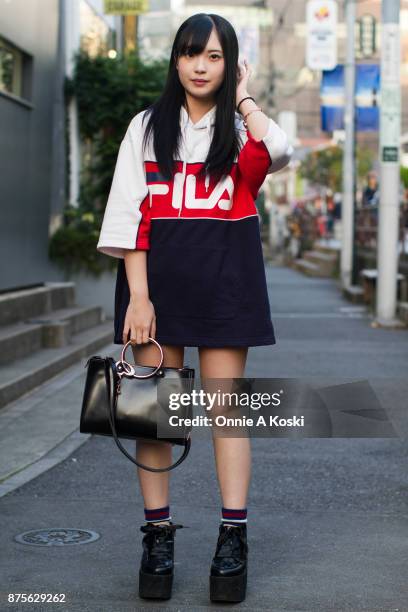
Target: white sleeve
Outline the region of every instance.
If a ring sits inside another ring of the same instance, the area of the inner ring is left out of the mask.
[[[146,180],[142,147],[143,131],[141,122],[144,110],[135,116],[130,123],[120,146],[110,190],[97,246],[97,250],[108,255],[119,258],[124,258],[124,249],[136,249],[147,250],[151,247],[149,242],[150,228],[149,192]]]
[[[269,125],[267,133],[262,139],[268,150],[271,160],[271,164],[267,170],[267,174],[273,173],[280,170],[288,164],[294,151],[293,147],[289,143],[287,135],[273,119],[269,118]]]

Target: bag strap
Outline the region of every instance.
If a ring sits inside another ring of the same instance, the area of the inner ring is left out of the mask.
[[[151,472],[166,472],[171,470],[178,466],[186,459],[191,447],[191,439],[189,435],[184,441],[184,451],[178,460],[170,466],[163,468],[158,468],[150,467],[139,462],[133,457],[127,451],[120,441],[117,435],[115,423],[115,418],[118,396],[116,389],[112,390],[111,379],[110,373],[112,372],[114,381],[118,377],[108,358],[105,358],[105,374],[108,397],[109,412],[108,413],[110,425],[114,439],[118,447],[124,455],[138,467]]]

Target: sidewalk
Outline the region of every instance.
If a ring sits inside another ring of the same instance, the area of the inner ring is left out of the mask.
[[[209,441],[197,438],[185,463],[171,474],[172,491],[171,506],[173,520],[188,527],[176,533],[176,574],[172,600],[161,603],[138,600],[137,587],[143,506],[133,465],[122,456],[111,438],[87,437],[77,432],[84,373],[82,363],[0,414],[0,462],[2,475],[15,474],[0,483],[2,571],[1,610],[55,610],[112,612],[151,610],[219,610],[231,607],[211,605],[208,598],[208,573],[217,538],[221,504],[215,475],[213,454]],[[394,439],[252,439],[253,473],[248,507],[249,567],[247,600],[233,607],[253,611],[407,611],[408,594],[407,583],[408,475],[407,464],[408,432]],[[287,268],[267,266],[267,273],[277,346],[250,348],[246,375],[260,377],[300,377],[327,383],[328,378],[368,379],[385,406],[407,401],[408,330],[372,329],[365,310],[345,302],[332,279],[309,278]],[[71,528],[95,530],[101,537],[94,542],[78,546],[37,547],[14,542],[16,534],[42,528]],[[66,593],[66,604],[7,604],[7,593]],[[185,362],[198,369],[197,350],[187,348]],[[111,354],[111,346],[98,353]]]

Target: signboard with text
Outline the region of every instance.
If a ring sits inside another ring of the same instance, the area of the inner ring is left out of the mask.
[[[306,53],[306,63],[310,70],[332,70],[337,64],[337,3],[333,0],[309,0],[306,9],[307,36]]]
[[[148,11],[148,0],[104,0],[104,14],[129,15],[136,15],[144,13]]]

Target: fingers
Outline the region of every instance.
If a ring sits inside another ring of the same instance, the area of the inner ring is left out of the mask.
[[[137,344],[144,344],[149,342],[149,337],[155,337],[155,318],[150,325],[141,325],[135,328],[134,336]],[[133,338],[133,333],[132,336]]]
[[[238,62],[238,81],[239,83],[244,82],[244,80],[249,78],[252,73],[251,69],[247,60],[248,59],[242,59],[244,60]]]
[[[132,345],[136,345],[148,343],[149,335],[149,327],[145,325],[140,325],[136,326],[131,326],[131,339]]]
[[[141,316],[135,317],[134,312],[130,311],[126,314],[122,337],[123,343],[125,344],[130,340],[132,346],[136,345],[147,344],[149,341],[149,337],[155,337],[156,329],[156,318],[154,312],[140,314]],[[145,320],[142,322],[140,321],[140,317]]]
[[[148,342],[149,334],[149,327],[147,326],[145,326],[141,328],[142,343],[146,343]]]
[[[127,343],[129,339],[129,335],[130,327],[126,318],[125,322],[122,337],[123,344],[125,344]]]
[[[252,72],[252,71],[247,60],[245,58],[244,63],[245,71],[248,77],[249,76],[250,76]]]
[[[134,331],[134,335],[135,341],[136,344],[140,344],[142,343],[141,340],[142,336],[141,329],[140,327],[136,327]]]
[[[130,340],[133,346],[136,344],[140,344],[140,340],[138,340],[139,327],[134,324],[132,324],[130,330],[131,331],[130,336]]]

